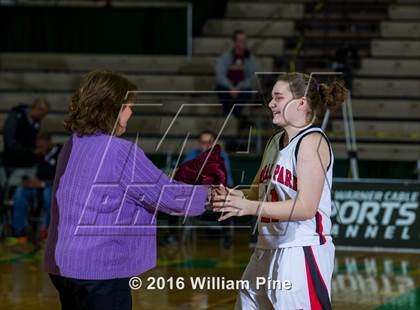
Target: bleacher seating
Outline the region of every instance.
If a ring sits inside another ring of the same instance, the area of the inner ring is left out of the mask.
[[[390,5],[389,8],[389,15],[391,19],[420,19],[420,6],[412,5]]]
[[[43,71],[70,72],[84,72],[95,69],[102,69],[113,70],[125,73],[162,73],[177,74],[200,73],[212,75],[214,72],[214,67],[218,57],[195,56],[191,57],[184,56],[146,55],[130,55],[67,54],[19,53],[2,53],[0,56],[0,68],[5,71],[26,71],[30,72]],[[279,45],[276,40],[264,40],[250,43],[258,45],[263,54],[265,49],[277,49],[281,54],[282,48],[281,41]],[[258,57],[256,67],[262,71],[268,71],[272,69],[273,63],[273,59],[269,57]],[[230,43],[223,40],[214,54],[218,55],[223,52]],[[211,44],[203,44],[202,50],[211,49]],[[271,55],[267,53],[264,55]]]
[[[381,97],[396,98],[420,98],[420,80],[396,79],[382,79],[360,78],[355,78],[353,84],[353,94],[356,96]]]
[[[420,22],[401,22],[391,21],[381,22],[381,36],[385,38],[413,38],[420,39]]]
[[[64,73],[22,72],[4,72],[0,77],[0,90],[15,91],[71,91],[77,88],[82,77],[82,73]],[[127,74],[126,76],[132,80],[140,89],[154,91],[195,90],[212,90],[214,87],[214,77],[210,76],[174,75],[141,75]]]
[[[392,40],[374,39],[371,43],[372,56],[379,57],[383,56],[386,57],[415,57],[420,58],[420,42],[415,40]]]
[[[368,76],[375,76],[398,77],[420,77],[420,60],[402,59],[395,60],[393,59],[367,58],[363,58],[362,61],[361,69],[358,73],[359,75]]]
[[[219,20],[208,20],[204,28],[204,32],[206,35],[219,36],[226,36],[230,37],[235,30],[240,29],[244,31],[251,37],[255,36],[262,37],[289,37],[293,36],[294,32],[294,23],[291,21],[284,21],[250,20],[236,20],[238,19],[231,20],[227,19]]]
[[[225,51],[231,46],[231,39],[224,37],[198,37],[193,39],[193,53],[196,55],[219,55]],[[258,56],[279,56],[283,55],[284,51],[284,41],[279,38],[274,39],[266,38],[254,39],[250,38],[248,42],[249,48]]]
[[[387,119],[394,118],[405,119],[409,120],[418,118],[420,114],[420,100],[413,100],[389,99],[374,99],[366,97],[364,98],[352,99],[353,110],[355,115],[360,118],[368,118]]]
[[[231,46],[231,33],[237,29],[245,30],[249,36],[248,45],[257,57],[257,71],[283,70],[274,65],[279,58],[285,65],[292,56],[298,70],[309,71],[330,71],[336,48],[344,41],[348,46],[356,48],[361,59],[360,69],[354,71],[352,99],[360,159],[395,160],[417,160],[420,156],[420,128],[417,122],[420,118],[420,30],[418,0],[376,1],[365,1],[361,10],[361,1],[329,1],[316,11],[312,0],[295,1],[245,0],[230,0],[227,4],[225,19],[209,19],[204,27],[202,36],[193,38],[193,56],[143,55],[126,55],[14,53],[0,53],[0,123],[11,107],[19,103],[30,103],[36,95],[44,95],[50,102],[53,112],[44,122],[43,129],[53,132],[55,139],[61,142],[68,138],[62,126],[72,91],[77,87],[82,75],[92,69],[108,69],[123,72],[138,85],[140,90],[155,91],[167,90],[172,91],[188,90],[207,91],[214,89],[214,67],[217,57]],[[173,97],[149,97],[141,92],[136,99],[136,103],[161,104],[160,108],[139,107],[128,129],[128,136],[133,140],[140,129],[140,144],[147,151],[161,154],[178,152],[188,130],[195,133],[206,128],[218,129],[224,121],[216,96],[211,94],[180,95]],[[338,113],[332,121],[332,130],[329,134],[333,140],[337,158],[346,158],[343,124]],[[160,149],[155,150],[163,134],[182,104],[186,104]],[[223,133],[227,138],[237,136],[237,121],[229,120]],[[269,122],[267,115],[258,116],[255,110],[250,116]],[[270,134],[264,130],[258,134],[266,135]],[[192,146],[187,143],[185,152]],[[126,7],[130,2],[121,1]]]
[[[267,18],[302,19],[304,14],[304,8],[303,4],[299,3],[244,3],[228,2],[226,16],[229,18],[251,18],[249,19]]]

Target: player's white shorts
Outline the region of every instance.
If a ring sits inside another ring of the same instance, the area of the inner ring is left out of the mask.
[[[302,309],[306,310],[331,309],[331,281],[334,264],[334,258],[335,246],[330,242],[325,243],[327,244],[311,246],[270,249],[255,249],[248,265],[241,279],[249,282],[249,289],[240,290],[236,302],[235,309],[270,309],[291,310]],[[279,283],[286,283],[287,279],[291,284],[291,289],[287,290],[283,287],[279,289]],[[267,279],[267,283],[261,286],[261,283],[263,278]],[[277,284],[276,289],[270,288],[268,282],[272,287]]]

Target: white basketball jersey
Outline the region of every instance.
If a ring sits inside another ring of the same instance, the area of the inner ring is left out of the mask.
[[[266,160],[263,165],[260,176],[259,189],[259,201],[282,201],[296,198],[298,194],[298,183],[299,181],[296,168],[297,155],[300,143],[303,137],[314,132],[320,132],[329,144],[331,159],[329,164],[326,168],[326,175],[323,190],[317,212],[314,218],[308,220],[298,221],[287,221],[281,222],[277,220],[262,217],[258,224],[259,232],[257,248],[278,248],[300,246],[318,245],[332,241],[331,234],[331,193],[330,188],[332,184],[332,168],[334,160],[330,144],[325,134],[320,127],[312,126],[302,130],[282,149],[283,134],[279,139],[272,139],[277,145],[279,151],[275,160],[270,163]]]

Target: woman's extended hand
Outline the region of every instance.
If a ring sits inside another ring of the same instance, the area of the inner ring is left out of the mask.
[[[231,195],[237,196],[244,197],[244,196],[243,192],[239,190],[233,189],[228,188],[221,184],[219,186],[213,189],[214,196],[215,195],[228,197],[226,196]]]

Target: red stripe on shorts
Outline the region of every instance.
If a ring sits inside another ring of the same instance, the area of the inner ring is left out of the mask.
[[[316,293],[311,274],[309,268],[307,260],[305,258],[305,263],[307,279],[308,291],[310,299],[311,310],[323,310]]]

